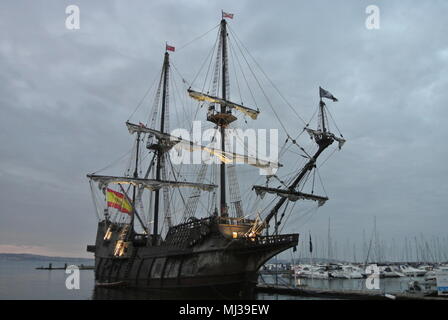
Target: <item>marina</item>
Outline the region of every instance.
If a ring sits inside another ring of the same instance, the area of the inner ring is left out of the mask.
[[[260,272],[259,282],[256,288],[259,292],[321,297],[335,297],[351,299],[355,298],[378,299],[407,299],[432,298],[437,297],[443,299],[448,297],[448,290],[441,284],[448,276],[448,263],[428,264],[402,263],[390,263],[386,265],[373,263],[367,266],[353,263],[312,264],[272,264],[265,266]]]

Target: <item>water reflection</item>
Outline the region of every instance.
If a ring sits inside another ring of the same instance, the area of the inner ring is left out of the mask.
[[[211,287],[196,289],[183,289],[161,290],[134,288],[122,288],[99,287],[98,286],[94,288],[92,298],[94,300],[228,300],[251,299],[256,299],[253,289],[249,289],[242,292],[233,290],[224,290]]]

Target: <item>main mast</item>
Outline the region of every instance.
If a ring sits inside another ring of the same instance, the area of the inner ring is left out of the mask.
[[[226,22],[224,18],[221,21],[221,30],[222,52],[222,99],[227,101],[226,91],[227,81],[227,48],[226,35],[227,37]],[[221,216],[227,217],[228,215],[226,200],[226,170],[225,163],[221,161],[220,168],[220,210]],[[224,153],[225,150],[225,129],[227,124],[221,121],[218,125],[220,126],[221,142],[221,148]],[[227,114],[227,109],[225,104],[221,104],[221,114]]]
[[[163,79],[162,96],[161,115],[160,132],[164,133],[165,127],[165,116],[167,92],[168,81],[169,63],[169,56],[168,52],[165,52],[164,61],[162,71]],[[159,210],[160,197],[159,195],[160,191],[158,188],[155,192],[154,209],[154,224],[153,229],[154,241],[157,241],[158,228]],[[162,159],[164,150],[160,144],[156,151],[157,156],[156,171],[156,180],[159,181],[161,175]]]
[[[227,204],[227,190],[226,175],[228,170],[230,201],[234,206],[236,215],[242,217],[241,201],[239,193],[239,188],[237,184],[234,169],[226,168],[226,162],[224,158],[231,161],[235,161],[244,159],[247,164],[249,157],[245,155],[237,155],[233,158],[231,150],[226,151],[226,130],[231,123],[237,120],[236,116],[232,114],[232,109],[240,112],[254,120],[256,120],[260,111],[243,105],[229,100],[229,76],[228,53],[227,45],[228,45],[227,23],[225,18],[233,19],[233,14],[230,14],[222,12],[222,19],[220,23],[220,29],[218,33],[218,37],[219,43],[216,51],[217,53],[213,79],[213,85],[211,91],[204,92],[196,91],[190,88],[187,91],[190,97],[201,102],[208,102],[209,104],[207,115],[207,120],[215,124],[221,140],[218,158],[221,158],[219,174],[219,182],[220,192],[219,207],[220,216],[224,217],[228,217],[229,213],[229,208]],[[249,164],[265,168],[269,168],[272,166],[278,166],[278,163],[272,163],[267,161],[262,165],[259,158],[254,158],[254,163]],[[221,95],[219,92],[219,82],[221,86]],[[215,150],[214,155],[217,155]]]

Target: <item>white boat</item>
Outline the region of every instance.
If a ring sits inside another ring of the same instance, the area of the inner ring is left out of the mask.
[[[427,272],[425,276],[427,278],[435,278],[436,275],[442,273],[448,273],[448,266],[442,266],[444,265],[433,268],[432,270]]]
[[[296,276],[300,278],[306,278],[323,279],[327,279],[330,277],[328,271],[325,270],[325,268],[317,266],[307,265],[300,265],[295,268]]]
[[[342,267],[342,271],[347,279],[358,279],[363,278],[362,270],[358,267],[353,265],[343,265]]]
[[[408,265],[400,265],[399,267],[401,274],[402,272],[405,276],[412,277],[418,277],[423,276],[428,272],[425,270],[418,269]]]
[[[445,275],[444,276],[448,275],[448,266],[440,266],[437,268],[433,268],[433,270],[426,273],[423,280],[414,280],[409,283],[407,292],[418,295],[427,296],[436,296],[438,292],[437,285],[437,276]]]
[[[427,272],[432,271],[434,268],[434,266],[430,265],[422,265],[418,267],[419,270],[423,270]]]
[[[379,266],[380,272],[380,278],[393,278],[402,277],[406,276],[402,272],[395,270],[396,269],[392,266]]]

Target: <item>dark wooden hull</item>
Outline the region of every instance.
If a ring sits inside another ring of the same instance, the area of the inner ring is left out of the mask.
[[[250,298],[257,283],[259,268],[268,260],[275,255],[289,248],[296,246],[298,241],[298,234],[238,239],[230,239],[223,236],[218,230],[211,225],[208,232],[202,236],[199,241],[187,241],[189,245],[172,245],[173,241],[167,241],[154,245],[149,242],[131,243],[125,255],[117,257],[114,252],[116,237],[105,241],[104,237],[108,224],[100,221],[98,228],[96,245],[89,250],[95,252],[95,276],[97,283],[105,284],[110,283],[124,283],[128,289],[143,289],[160,293],[152,296],[168,297],[175,298],[181,296],[192,298],[203,296],[217,298]]]

